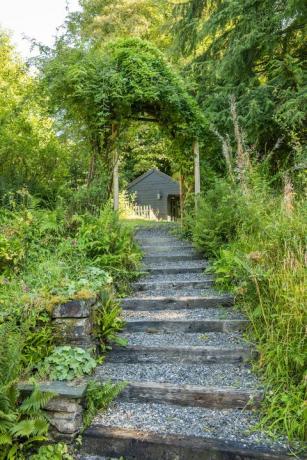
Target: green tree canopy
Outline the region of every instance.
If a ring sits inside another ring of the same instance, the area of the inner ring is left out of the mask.
[[[140,39],[122,39],[108,44],[103,49],[81,47],[77,49],[68,46],[60,41],[54,53],[43,62],[44,77],[57,110],[65,110],[67,117],[85,125],[92,142],[93,149],[100,154],[106,153],[111,134],[112,125],[126,126],[128,122],[138,119],[153,119],[175,139],[180,140],[182,145],[193,140],[205,126],[205,120],[195,101],[187,92],[183,82],[166,61],[162,53],[154,46]]]
[[[227,1],[190,0],[175,7],[177,20],[174,26],[177,38],[177,46],[185,56],[189,58],[189,64],[186,71],[195,78],[198,98],[212,122],[221,132],[231,131],[231,122],[229,114],[229,95],[235,94],[238,105],[238,110],[241,116],[240,120],[247,134],[247,142],[255,145],[264,157],[278,143],[279,147],[274,152],[275,165],[290,160],[293,164],[294,152],[303,140],[303,125],[306,119],[305,109],[306,101],[304,70],[304,58],[306,51],[304,36],[306,29],[306,3],[301,0],[249,0]]]
[[[162,0],[81,0],[82,11],[71,15],[68,24],[69,30],[74,34],[77,32],[83,40],[87,40],[99,46],[107,41],[113,41],[121,37],[131,37],[149,40],[159,46],[164,48],[170,41],[170,37],[167,30],[164,26],[166,18],[171,14],[171,5]]]
[[[36,193],[45,198],[51,199],[66,179],[69,166],[69,151],[61,142],[54,129],[54,123],[45,110],[40,96],[37,90],[37,81],[29,75],[26,67],[14,50],[9,38],[5,33],[0,31],[0,164],[0,196],[6,192],[20,188],[27,187],[32,193]]]

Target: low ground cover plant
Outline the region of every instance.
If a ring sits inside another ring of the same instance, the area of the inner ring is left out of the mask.
[[[45,358],[40,369],[40,374],[48,376],[48,379],[55,380],[73,380],[92,373],[96,366],[96,362],[89,352],[79,347],[62,346],[60,347],[56,347],[50,355]]]

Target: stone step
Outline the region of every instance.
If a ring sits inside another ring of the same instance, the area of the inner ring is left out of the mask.
[[[170,250],[169,252],[164,254],[165,255],[146,255],[143,259],[143,261],[144,265],[149,264],[155,263],[159,264],[163,263],[167,264],[169,262],[180,262],[187,261],[202,260],[201,256],[199,254],[195,253],[186,254],[172,253]]]
[[[150,291],[157,290],[162,289],[160,290],[173,289],[177,290],[182,289],[205,289],[212,286],[213,282],[212,278],[205,278],[205,276],[203,280],[177,281],[165,281],[163,282],[159,280],[158,282],[150,281],[137,282],[133,284],[133,290],[145,291],[149,290]]]
[[[82,454],[103,455],[110,457],[122,457],[128,460],[136,459],[143,460],[289,460],[287,447],[280,442],[274,441],[256,430],[257,418],[252,411],[242,411],[235,409],[222,410],[206,409],[202,407],[190,407],[174,406],[151,403],[128,403],[124,401],[119,401],[111,406],[108,410],[96,416],[91,427],[83,433]]]
[[[194,308],[203,308],[225,306],[231,306],[233,303],[233,297],[229,295],[219,295],[208,293],[207,295],[195,296],[163,296],[133,297],[129,297],[122,299],[118,299],[119,302],[122,308],[126,310],[143,310],[154,309],[158,310],[165,309],[176,309],[183,308],[187,309]]]
[[[197,363],[215,363],[219,362],[232,363],[246,362],[253,358],[255,354],[251,349],[245,346],[228,347],[202,346],[153,346],[129,345],[124,347],[119,347],[115,346],[106,358],[106,362],[129,363],[177,363],[175,362],[196,364]]]
[[[256,377],[252,372],[248,364],[240,363],[211,363],[203,364],[199,363],[195,364],[179,363],[119,363],[105,362],[96,368],[95,374],[94,378],[100,381],[119,380],[164,383],[180,385],[198,385],[206,387],[230,387],[235,389],[248,390],[256,389],[260,386]]]

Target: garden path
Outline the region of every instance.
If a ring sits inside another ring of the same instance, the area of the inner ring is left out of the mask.
[[[248,363],[254,353],[253,346],[245,341],[242,334],[248,323],[241,313],[234,308],[232,296],[215,292],[213,276],[203,271],[209,265],[190,244],[173,236],[166,225],[140,229],[135,236],[144,253],[144,270],[147,274],[134,285],[133,296],[121,300],[126,327],[122,335],[128,342],[127,346],[114,348],[103,365],[97,369],[96,379],[103,380],[128,381],[126,389],[107,411],[98,415],[84,435],[83,451],[93,459],[90,455],[143,460],[183,459],[190,460],[230,460],[279,459],[288,458],[285,453],[286,446],[281,442],[271,440],[254,428],[258,420],[256,409],[262,399],[262,390]]]

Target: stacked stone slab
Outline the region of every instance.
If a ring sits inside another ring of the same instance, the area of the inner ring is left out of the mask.
[[[249,322],[233,308],[233,297],[215,292],[213,276],[203,272],[209,265],[189,244],[173,236],[166,230],[158,228],[139,230],[136,237],[144,252],[144,277],[134,284],[135,292],[130,297],[121,300],[126,326],[123,336],[129,343],[124,347],[114,347],[103,365],[97,369],[96,378],[100,381],[127,381],[127,386],[119,398],[106,412],[97,416],[83,437],[83,452],[86,459],[96,456],[142,460],[223,460],[288,459],[287,446],[280,441],[272,442],[263,433],[255,432],[247,433],[256,423],[254,412],[263,397],[262,390],[248,363],[255,354],[253,347],[243,340],[241,333]]]
[[[56,440],[62,440],[70,441],[79,433],[82,426],[82,415],[84,407],[86,386],[86,382],[70,383],[56,381],[46,384],[39,384],[41,392],[51,392],[55,395],[48,403],[44,410],[50,423],[50,436]],[[93,332],[93,313],[96,306],[96,298],[84,300],[71,300],[56,306],[52,313],[52,322],[55,327],[56,335],[56,343],[60,346],[65,345],[81,347],[88,350],[95,351],[96,347],[96,342]],[[22,392],[28,393],[33,390],[34,386],[29,384],[22,384],[18,386]]]
[[[55,382],[43,384],[39,385],[41,391],[53,393],[55,396],[49,401],[44,409],[47,417],[50,423],[49,435],[51,439],[58,441],[62,440],[71,441],[79,434],[82,426],[82,415],[84,408],[84,403],[86,388],[86,383],[84,382],[77,383]],[[28,394],[32,392],[33,388],[33,384],[22,384],[18,386],[22,394]]]
[[[96,344],[92,331],[93,327],[92,320],[93,311],[95,307],[95,299],[81,300],[71,300],[62,304],[57,305],[53,310],[52,315],[52,319],[57,335],[57,343],[60,345],[65,345],[76,346],[87,349],[91,348],[95,348]]]

